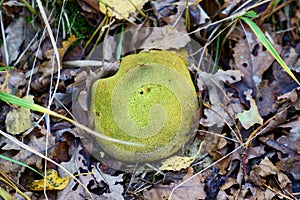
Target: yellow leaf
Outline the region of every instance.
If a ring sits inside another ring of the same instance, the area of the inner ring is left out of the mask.
[[[174,156],[169,158],[163,162],[161,167],[158,169],[163,170],[181,171],[179,170],[184,169],[185,169],[191,165],[194,161],[197,158],[195,157],[190,157]]]
[[[130,0],[132,1],[126,0],[101,0],[99,3],[99,10],[103,13],[109,16],[113,16],[117,18],[118,19],[124,19],[128,18],[130,14],[135,13],[137,7],[138,8],[142,8],[145,2],[145,0]]]
[[[38,180],[33,181],[29,187],[30,190],[37,191],[43,191],[45,186],[46,188],[46,190],[61,190],[65,188],[68,184],[70,179],[65,177],[62,178],[58,177],[58,174],[56,170],[50,169],[51,170],[47,170],[46,183],[46,185],[44,185],[44,179]]]
[[[161,167],[158,169],[162,170],[166,170],[179,171],[182,169],[185,169],[189,167],[195,160],[199,155],[202,148],[203,142],[204,141],[202,141],[199,146],[199,148],[195,155],[190,157],[178,156],[174,156],[167,159],[163,162]]]

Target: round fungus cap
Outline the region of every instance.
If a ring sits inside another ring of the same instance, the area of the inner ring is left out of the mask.
[[[92,90],[91,106],[90,109],[94,115],[95,129],[109,137],[146,145],[142,147],[115,143],[98,138],[97,141],[106,153],[116,159],[127,163],[144,162],[152,162],[170,156],[180,149],[191,137],[197,123],[198,109],[198,102],[195,89],[189,73],[187,60],[175,52],[153,50],[149,52],[144,52],[127,56],[122,60],[119,70],[114,76],[97,80],[93,85]]]

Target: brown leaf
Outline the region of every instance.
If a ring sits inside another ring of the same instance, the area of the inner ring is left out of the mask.
[[[225,120],[229,125],[233,125],[232,119],[234,119],[237,111],[241,112],[240,108],[241,108],[238,104],[234,105],[233,103],[231,104],[230,100],[225,91],[224,83],[228,84],[233,83],[240,81],[242,77],[242,73],[237,70],[230,70],[226,71],[218,70],[217,74],[211,74],[204,72],[200,72],[198,75],[197,84],[200,90],[204,90],[207,89],[209,93],[209,98],[211,109],[204,109],[204,113],[207,119],[203,118],[199,121],[203,125],[209,127],[213,125],[217,125],[219,127],[223,127]]]
[[[228,169],[228,165],[230,164],[231,158],[229,156],[225,158],[222,157],[224,157],[226,153],[226,148],[227,142],[225,139],[215,135],[211,134],[207,134],[205,138],[204,137],[203,146],[201,152],[201,154],[203,154],[207,153],[212,156],[213,160],[216,160],[223,158],[221,161],[215,164],[214,166],[218,169],[220,174],[222,175],[226,174]]]
[[[11,63],[12,61],[16,60],[19,55],[20,51],[19,47],[20,48],[22,44],[25,39],[25,17],[21,15],[20,17],[14,19],[8,27],[6,28],[5,33],[7,34],[6,37],[7,48],[8,48],[9,59],[7,62]]]
[[[188,173],[184,176],[182,181],[177,181],[174,183],[169,184],[171,185],[164,185],[160,184],[148,191],[144,191],[143,194],[145,199],[151,200],[156,199],[168,199],[173,188],[177,185],[183,182],[185,183],[175,190],[171,198],[172,200],[191,199],[205,199],[206,195],[204,189],[203,176],[200,174],[196,176],[189,180],[186,179],[190,178],[193,174],[193,171],[191,167],[188,171]]]
[[[236,45],[233,49],[234,52],[233,57],[234,61],[233,68],[235,69],[239,69],[244,75],[243,81],[247,84],[246,85],[254,91],[261,81],[262,75],[270,66],[274,60],[273,56],[265,49],[256,36],[250,29],[251,28],[245,27],[246,34],[241,27],[237,27],[234,31],[234,35],[238,37],[238,41]],[[275,44],[273,45],[279,53],[280,51],[280,46]]]
[[[300,141],[300,125],[299,127],[300,121],[300,116],[298,116],[296,120],[293,120],[284,124],[283,124],[278,127],[286,128],[290,128],[289,134],[288,136],[291,142]]]
[[[57,72],[58,69],[55,56],[54,54],[54,50],[53,49],[46,51],[46,56],[49,60],[45,62],[40,66],[39,71],[43,73],[43,77],[46,77]],[[63,41],[62,44],[62,48],[58,48],[59,55],[60,59],[60,63],[62,61],[63,57],[71,45],[77,40],[75,36],[73,35],[71,35],[68,39],[67,41]],[[54,62],[54,69],[52,69],[52,66]]]
[[[251,147],[249,150],[248,155],[248,159],[257,158],[263,156],[266,152],[264,148],[266,147],[262,146],[257,146],[255,147]]]
[[[279,96],[289,92],[293,89],[299,86],[298,85],[288,74],[287,74],[277,62],[275,62],[272,67],[272,69],[274,80],[271,84],[270,86],[275,94],[279,95]]]
[[[275,141],[275,140],[270,139],[266,137],[260,137],[259,140],[266,145],[281,152],[290,156],[293,156],[297,154],[297,149],[299,146],[299,142],[298,142],[296,143],[295,144],[290,141],[289,140],[286,136],[281,136],[280,138]],[[297,143],[298,143],[298,147],[297,144]]]
[[[258,89],[255,100],[257,105],[259,114],[262,116],[266,116],[270,114],[275,112],[278,106],[276,103],[276,97],[272,90],[271,89],[268,83],[268,81],[263,80],[258,87]]]
[[[289,185],[291,182],[288,177],[284,174],[275,166],[273,164],[266,156],[260,163],[259,165],[255,165],[250,173],[250,178],[255,184],[259,186],[263,186],[266,182],[266,177],[270,175],[276,175],[278,178],[279,183],[281,187],[281,188],[285,189],[288,183]]]
[[[11,158],[15,160],[19,161],[30,166],[34,166],[39,170],[37,171],[42,171],[44,170],[43,165],[43,159],[33,154],[29,151],[25,149],[21,148],[18,152],[16,152],[12,155],[11,156],[11,151],[6,151],[4,155],[6,155]],[[13,163],[9,161],[4,161],[0,162],[0,168],[7,174],[11,177],[16,178],[20,178],[20,180],[23,179],[19,177],[23,174],[21,174],[25,169],[25,167]],[[44,136],[38,138],[35,136],[30,135],[28,139],[30,139],[27,145],[37,151],[41,152],[45,152],[46,142],[46,137]],[[48,139],[48,153],[50,156],[55,142],[55,138],[53,135],[49,134]],[[10,149],[14,149],[14,147],[10,145]],[[7,149],[9,148],[4,148]]]
[[[151,34],[144,40],[142,44],[139,48],[146,50],[144,51],[148,51],[151,49],[159,49],[163,50],[174,49],[179,49],[185,46],[189,41],[190,43],[190,37],[184,33],[182,33],[167,27],[163,27],[161,28],[153,28]]]
[[[281,170],[287,172],[291,173],[293,175],[294,179],[299,181],[300,179],[300,156],[293,156],[295,157],[290,157],[281,159],[280,161],[276,163],[276,167]]]

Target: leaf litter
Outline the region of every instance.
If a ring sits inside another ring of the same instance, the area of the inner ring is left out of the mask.
[[[51,131],[46,131],[45,121],[38,121],[39,117],[36,113],[19,109],[14,117],[15,121],[21,113],[26,115],[26,127],[16,126],[11,129],[10,124],[22,124],[22,119],[15,123],[4,123],[17,108],[0,102],[0,130],[18,134],[15,137],[42,153],[47,149],[49,157],[57,161],[68,169],[71,173],[76,174],[92,193],[95,199],[230,199],[277,199],[281,198],[294,199],[299,198],[300,187],[299,130],[300,95],[299,88],[266,50],[247,26],[236,25],[229,31],[225,28],[226,23],[219,22],[241,6],[241,1],[198,1],[188,2],[188,12],[186,12],[186,1],[134,1],[124,6],[105,1],[110,6],[99,8],[101,2],[89,0],[79,2],[75,2],[90,24],[99,24],[106,14],[117,21],[110,26],[110,33],[101,39],[111,38],[106,44],[108,50],[102,70],[95,72],[92,67],[86,71],[81,71],[76,67],[64,66],[61,79],[57,80],[57,67],[52,65],[53,51],[47,36],[39,38],[42,48],[38,49],[36,42],[26,50],[23,58],[18,58],[29,40],[23,37],[27,19],[29,19],[29,12],[25,7],[21,8],[7,2],[3,3],[4,28],[9,46],[8,51],[11,63],[18,59],[16,68],[1,73],[1,89],[21,97],[25,96],[26,92],[34,96],[34,102],[46,106],[49,98],[48,91],[52,81],[59,81],[57,100],[51,107],[57,112],[69,115],[65,108],[77,110],[83,116],[79,120],[91,125],[93,122],[87,108],[88,89],[96,78],[111,76],[118,68],[118,62],[114,60],[114,51],[119,45],[112,38],[120,29],[122,22],[137,31],[153,25],[164,28],[162,32],[148,32],[133,41],[126,41],[132,46],[139,43],[139,48],[147,51],[153,49],[181,49],[191,38],[197,40],[213,58],[220,69],[215,73],[204,72],[190,66],[191,73],[199,95],[202,117],[199,123],[199,129],[192,144],[186,146],[180,156],[170,158],[169,168],[160,168],[162,164],[153,164],[152,170],[135,173],[124,172],[108,162],[98,162],[81,142],[79,131],[71,125],[58,119],[51,119]],[[299,42],[300,35],[292,27],[289,34],[272,31],[277,28],[261,17],[261,27],[269,38],[286,63],[299,79],[300,75]],[[91,49],[82,47],[85,41],[78,35],[65,38],[58,34],[60,61],[84,59]],[[45,162],[40,158],[1,137],[1,147],[2,155],[21,161],[43,172],[45,168]],[[1,160],[0,169],[17,183],[26,186],[32,182],[35,175],[27,169],[7,161]],[[71,178],[69,183],[63,190],[49,193],[51,199],[66,199],[89,198],[88,193]],[[279,11],[281,16],[291,17],[290,25],[294,26],[299,17],[299,4],[292,2],[294,12],[288,16],[287,12]],[[75,89],[80,83],[85,90],[79,93],[78,102],[71,102],[72,95],[76,93]],[[47,168],[58,170],[59,177],[66,177],[63,171],[48,163]],[[265,8],[271,8],[271,5],[255,5],[259,15]],[[45,199],[42,193],[32,192],[30,196],[36,199]],[[34,62],[32,58],[37,58],[31,81],[28,74]],[[216,32],[220,33],[220,49],[214,38]],[[1,62],[5,63],[3,42],[1,44]],[[55,27],[56,23],[50,23],[54,32],[60,32],[60,28]],[[8,74],[9,82],[3,81],[3,73]],[[146,20],[138,9],[150,17]],[[200,153],[194,156],[199,147],[203,143]],[[169,170],[177,170],[171,177]],[[54,16],[49,16],[50,21],[55,22]],[[178,32],[169,33],[166,31],[174,29]],[[170,40],[181,36],[182,40]],[[243,145],[251,139],[249,146]],[[289,23],[282,18],[281,23]],[[27,136],[21,134],[28,130]],[[10,188],[9,193],[16,193]],[[275,12],[274,17],[280,14]]]

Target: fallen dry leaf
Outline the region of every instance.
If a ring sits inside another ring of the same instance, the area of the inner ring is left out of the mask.
[[[264,80],[259,84],[257,93],[255,99],[255,101],[257,105],[259,114],[262,116],[266,116],[277,111],[277,108],[278,106],[276,102],[276,97],[274,93],[269,85],[269,82],[265,80]]]
[[[97,166],[97,168],[89,166],[89,159],[91,159],[87,153],[85,147],[83,147],[81,143],[79,144],[73,143],[70,147],[70,152],[72,152],[72,158],[67,162],[62,162],[61,165],[74,174],[78,174],[81,181],[91,192],[96,192],[93,195],[95,199],[100,199],[104,197],[108,199],[123,199],[124,187],[122,184],[123,180],[123,174],[119,174],[115,176],[108,174],[103,173]],[[57,199],[65,200],[66,199],[76,199],[80,196],[84,199],[88,199],[90,198],[84,189],[80,186],[72,179],[67,187],[63,190],[59,191]],[[60,173],[64,176],[66,176],[65,172],[59,169]]]
[[[259,40],[249,27],[245,27],[245,33],[241,27],[237,27],[234,31],[232,35],[233,37],[237,37],[238,41],[235,47],[233,48],[234,54],[233,53],[234,64],[232,64],[233,68],[241,71],[244,75],[243,81],[244,81],[246,85],[254,91],[256,91],[257,86],[260,84],[262,78],[262,74],[268,69],[275,59],[263,46]],[[275,49],[280,53],[281,46],[274,44]]]
[[[259,137],[259,140],[264,144],[274,149],[290,156],[294,156],[297,154],[297,150],[299,147],[299,145],[300,141],[296,142],[292,142],[285,136],[281,136],[279,139],[275,140],[271,139],[267,137]]]
[[[20,51],[20,48],[22,44],[25,39],[25,17],[21,15],[20,17],[14,19],[5,30],[6,36],[6,41],[8,49],[9,59],[7,62],[11,63],[11,62],[16,60],[19,55]]]
[[[58,69],[56,61],[54,54],[54,50],[53,49],[46,51],[46,56],[49,60],[45,62],[39,67],[39,71],[43,73],[42,79],[52,74],[56,73]],[[71,45],[77,40],[75,36],[73,35],[71,35],[68,39],[68,40],[62,42],[62,47],[58,49],[60,59],[60,63],[62,61],[63,57]],[[51,67],[54,65],[54,68]]]
[[[186,179],[190,178],[193,174],[193,172],[192,168],[188,168],[188,173],[184,176],[182,181],[177,181],[174,183],[169,184],[171,185],[166,185],[160,184],[148,191],[144,191],[143,194],[144,198],[148,200],[161,199],[168,199],[170,196],[172,189],[177,185],[181,183],[183,183],[182,185],[175,190],[171,198],[173,200],[192,199],[196,199],[201,200],[206,198],[206,195],[204,189],[204,178],[202,174],[198,174],[198,175],[189,180]]]
[[[116,176],[114,176],[107,174],[103,173],[98,167],[97,172],[95,169],[94,174],[95,178],[98,183],[105,182],[109,187],[110,191],[103,194],[103,196],[107,197],[109,199],[116,199],[120,200],[124,199],[123,195],[122,195],[124,191],[124,187],[121,183],[123,182],[123,174],[120,174]]]
[[[246,98],[249,102],[250,100],[250,109],[246,111],[240,112],[242,113],[238,113],[236,117],[238,118],[242,125],[245,129],[249,129],[251,127],[255,124],[260,124],[260,126],[263,122],[263,120],[261,117],[258,112],[258,109],[255,102],[251,96],[252,92],[253,91],[249,90],[245,92]]]
[[[188,168],[195,160],[199,155],[201,151],[203,145],[203,141],[202,144],[201,142],[197,151],[194,155],[189,157],[179,156],[173,156],[167,159],[162,162],[162,166],[158,169],[163,170],[165,170],[180,171],[180,170]]]
[[[296,120],[293,120],[284,124],[283,124],[278,127],[286,128],[290,128],[288,138],[289,136],[289,138],[291,142],[300,141],[300,116],[298,116]]]
[[[5,122],[7,132],[12,134],[15,135],[19,134],[25,131],[30,128],[32,124],[31,115],[30,109],[28,109],[23,107],[20,107],[16,108],[11,108],[11,110],[7,115]],[[23,97],[23,99],[33,102],[33,98],[35,98],[31,95]]]
[[[209,93],[209,104],[211,105],[211,109],[205,109],[204,112],[206,118],[202,118],[200,121],[201,124],[207,127],[215,125],[219,127],[225,126],[224,125],[225,120],[229,125],[233,125],[232,119],[235,119],[235,114],[240,110],[238,105],[230,104],[230,100],[225,91],[224,83],[228,84],[237,82],[241,80],[243,75],[240,71],[236,70],[227,70],[229,71],[218,70],[216,74],[211,74],[204,72],[199,72],[197,80],[197,84],[200,90],[204,90],[207,89]]]
[[[291,184],[291,182],[288,177],[284,174],[266,157],[259,163],[261,164],[253,166],[253,170],[250,173],[250,178],[252,182],[259,186],[262,186],[267,183],[267,177],[271,175],[277,176],[278,180],[279,185],[280,183],[281,188],[285,189],[288,184]]]
[[[287,93],[300,86],[287,74],[277,62],[275,62],[272,67],[272,69],[274,80],[272,82],[270,86],[275,94],[279,96]]]
[[[103,0],[99,1],[99,9],[102,13],[107,15],[116,17],[118,19],[127,19],[131,14],[135,14],[136,8],[136,7],[140,9],[141,9],[146,1],[144,0]]]
[[[181,33],[169,27],[163,27],[161,28],[155,28],[151,29],[151,34],[144,40],[142,44],[139,48],[143,49],[146,51],[148,51],[152,49],[159,49],[163,50],[174,49],[179,49],[185,46],[186,46],[187,43],[191,41],[190,37],[187,34]]]
[[[293,156],[295,157],[290,157],[281,159],[280,161],[276,163],[276,167],[281,170],[284,171],[291,173],[293,175],[294,179],[299,181],[300,179],[300,156]]]
[[[169,158],[163,162],[161,167],[158,169],[162,170],[166,170],[179,171],[188,167],[193,163],[196,158],[194,157],[188,157],[178,156],[174,156]]]

